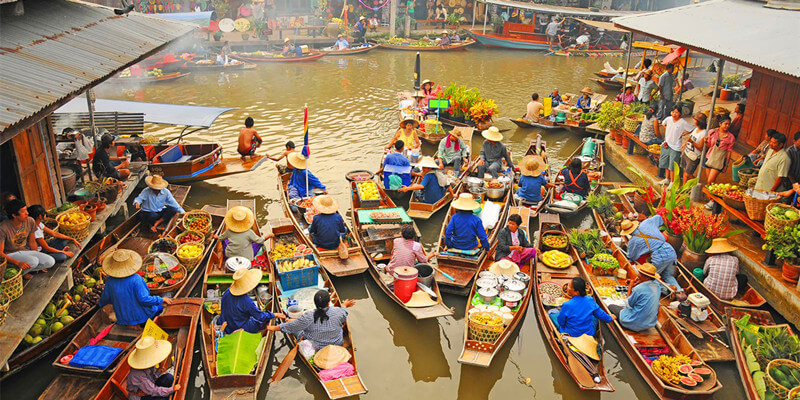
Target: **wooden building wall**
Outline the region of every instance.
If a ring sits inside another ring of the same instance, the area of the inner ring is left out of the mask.
[[[765,138],[767,129],[775,129],[787,135],[790,141],[796,131],[800,130],[800,84],[754,70],[751,81],[742,129],[739,138],[740,142],[749,146],[756,146]]]
[[[55,152],[55,140],[50,127],[50,121],[49,117],[39,122],[34,124],[17,134],[11,141],[13,145],[17,169],[16,173],[21,194],[27,204],[41,204],[47,209],[60,205],[64,195],[60,174],[60,169],[57,156]]]

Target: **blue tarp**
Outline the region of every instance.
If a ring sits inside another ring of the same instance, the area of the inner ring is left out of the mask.
[[[181,105],[154,103],[101,99],[96,99],[95,104],[95,112],[144,113],[144,122],[150,123],[209,128],[220,115],[236,108],[226,108],[186,105]],[[58,109],[55,113],[88,113],[86,98],[80,97],[72,100]]]

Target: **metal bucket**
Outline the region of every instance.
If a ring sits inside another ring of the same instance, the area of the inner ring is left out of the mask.
[[[429,264],[421,263],[414,265],[418,272],[417,278],[419,282],[429,287],[432,287],[435,277],[434,270]]]

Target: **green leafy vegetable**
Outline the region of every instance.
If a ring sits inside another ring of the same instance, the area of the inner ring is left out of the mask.
[[[261,334],[253,334],[241,330],[229,335],[222,337],[219,341],[217,355],[217,371],[219,375],[242,374],[249,374],[253,369],[258,359],[258,355],[256,351],[262,338]]]

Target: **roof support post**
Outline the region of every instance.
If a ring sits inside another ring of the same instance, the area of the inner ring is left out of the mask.
[[[488,15],[489,4],[488,3],[484,3],[485,7],[484,17],[483,26],[483,34],[487,33],[486,32],[486,28]]]
[[[716,82],[713,88],[712,98],[710,106],[707,128],[707,133],[714,125],[714,109],[716,105],[717,95],[717,87],[722,80],[722,78],[725,60],[721,58],[718,61]],[[701,183],[702,179],[703,167],[705,162],[706,148],[706,142],[704,139],[704,142],[697,174],[698,184],[693,187],[691,193],[691,201],[701,201],[703,184]]]
[[[681,102],[682,100],[682,96],[685,91],[684,85],[686,78],[686,74],[688,67],[688,62],[690,50],[687,47],[686,49],[681,77],[681,85],[680,83],[681,90],[679,94],[679,97],[678,101]]]
[[[633,41],[633,32],[629,32],[629,41],[630,45],[628,46],[626,60],[626,65],[625,70],[623,76],[623,82],[622,89],[621,93],[623,93],[623,101],[624,99],[624,94],[628,79],[628,72],[630,67],[630,63],[632,51],[633,45],[632,47]],[[621,112],[624,118],[624,105]]]

